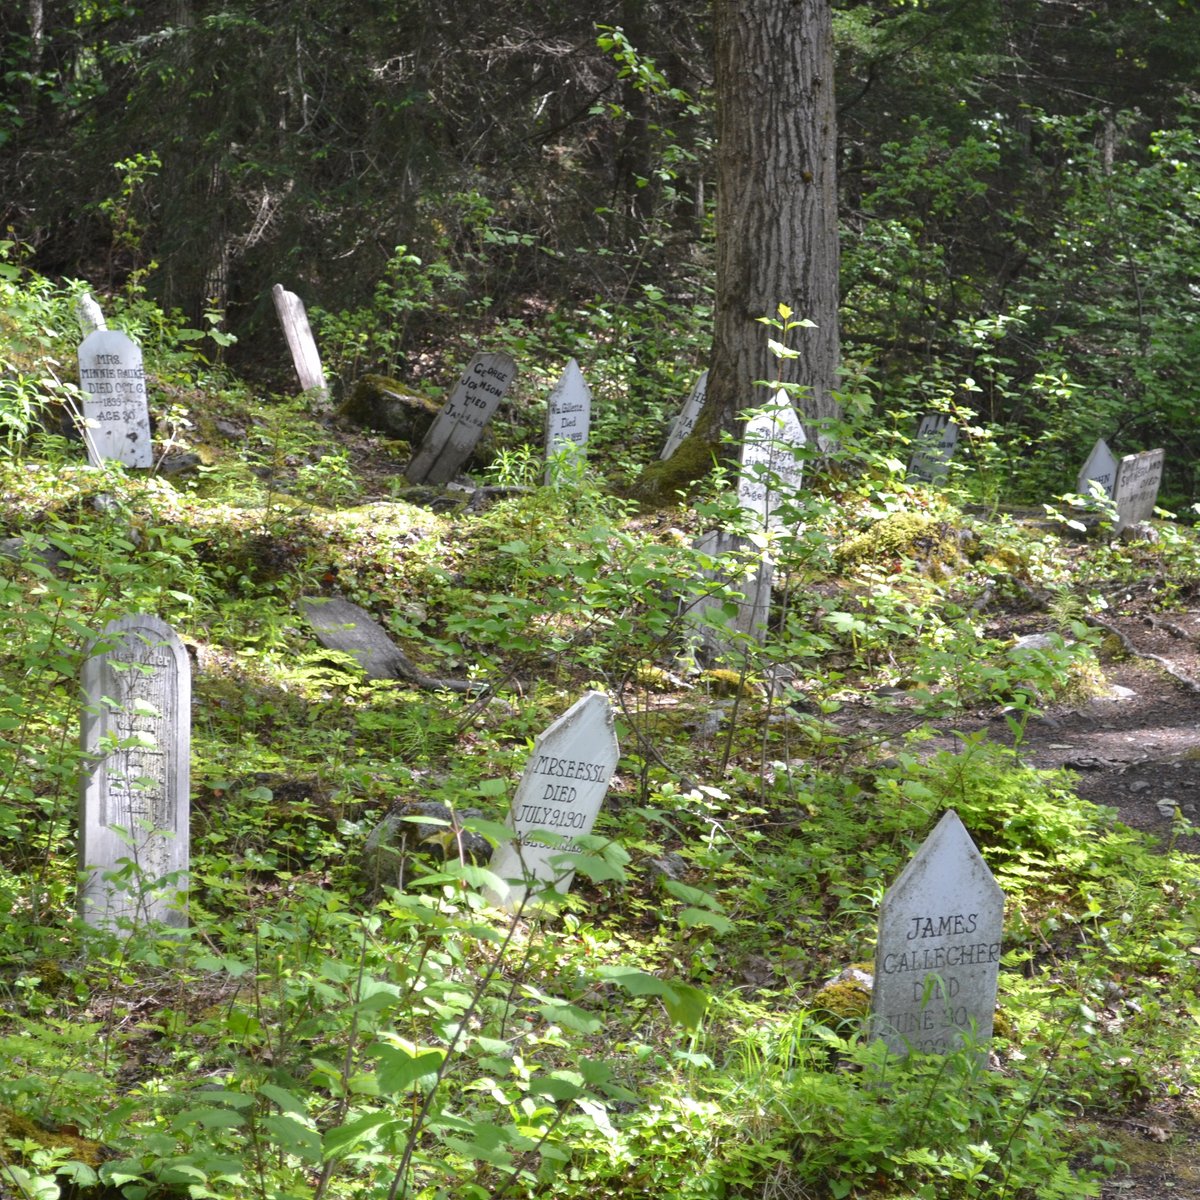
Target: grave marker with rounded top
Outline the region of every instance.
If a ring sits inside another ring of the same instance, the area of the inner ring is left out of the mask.
[[[1119,533],[1125,529],[1148,519],[1156,506],[1163,473],[1165,452],[1162,448],[1126,456],[1122,459],[1118,470],[1114,498],[1118,513],[1115,532]]]
[[[574,871],[570,865],[555,861],[559,856],[579,850],[573,838],[590,833],[619,760],[619,748],[614,728],[614,714],[608,698],[598,690],[587,693],[537,737],[513,800],[507,822],[516,834],[514,839],[498,846],[492,857],[489,869],[507,883],[506,893],[492,897],[497,904],[516,909],[528,893],[547,883],[562,895],[568,891]],[[538,838],[539,831],[559,835],[563,840],[554,846]]]
[[[472,358],[405,471],[406,478],[413,483],[443,484],[453,480],[474,449],[484,429],[516,375],[516,365],[511,357],[502,353],[479,353]]]
[[[186,650],[175,632],[157,617],[134,614],[108,624],[83,668],[82,748],[88,765],[81,782],[79,861],[81,873],[80,914],[90,924],[112,929],[121,918],[156,920],[178,928],[187,924],[179,899],[187,887],[183,875],[189,866],[190,760],[190,666]],[[128,879],[104,878],[128,871]]]
[[[1098,438],[1077,478],[1077,493],[1087,497],[1092,494],[1091,484],[1095,483],[1100,486],[1107,497],[1112,500],[1115,491],[1118,463],[1104,440]]]
[[[566,451],[568,461],[573,464],[583,461],[589,433],[592,395],[576,360],[571,358],[547,401],[547,411],[545,447],[547,464],[544,482],[548,485],[552,483],[559,457]]]
[[[134,467],[149,467],[153,464],[151,434],[141,349],[125,334],[117,330],[96,329],[85,338],[78,349],[80,380],[83,396],[84,435],[90,461],[94,466],[113,459]]]
[[[272,290],[273,299],[294,364],[303,391],[318,390],[324,398],[328,392],[320,358],[303,301],[295,294],[276,284]]]
[[[783,524],[780,503],[802,486],[803,464],[792,451],[807,444],[806,433],[785,391],[780,389],[772,403],[759,411],[748,421],[744,432],[738,486],[739,503],[752,517],[753,523],[760,528],[777,528]]]
[[[949,465],[958,442],[959,430],[957,424],[944,414],[926,414],[920,421],[916,436],[914,450],[910,460],[907,475],[908,480],[939,484],[944,482],[949,472]]]
[[[671,426],[666,443],[660,455],[660,459],[665,460],[671,457],[682,442],[693,429],[706,400],[708,373],[706,369],[699,377],[683,406]]]
[[[884,1040],[894,1053],[948,1053],[970,1042],[984,1042],[991,1037],[997,989],[1003,922],[1004,895],[954,810],[948,810],[885,895],[880,910],[870,1022],[872,1037]]]

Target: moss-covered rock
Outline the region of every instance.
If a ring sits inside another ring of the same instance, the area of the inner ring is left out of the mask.
[[[848,539],[835,549],[835,559],[843,569],[864,565],[883,566],[896,562],[943,573],[953,568],[962,558],[959,540],[953,527],[948,523],[923,514],[908,512],[897,512],[880,519],[868,529]]]
[[[392,438],[404,441],[414,446],[424,437],[440,407],[437,403],[409,389],[395,379],[379,375],[366,375],[359,379],[336,414],[337,418],[358,426],[379,431]]]

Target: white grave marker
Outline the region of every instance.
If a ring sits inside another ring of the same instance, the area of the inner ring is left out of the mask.
[[[150,467],[153,463],[150,424],[141,349],[123,332],[97,328],[85,338],[78,349],[80,380],[83,393],[84,435],[90,460],[94,466],[108,460],[116,460],[133,467]]]
[[[101,307],[90,294],[85,292],[80,295],[76,304],[76,316],[81,329],[84,339],[94,331],[107,329],[106,321]]]
[[[81,782],[79,861],[82,878],[79,912],[89,924],[112,928],[122,916],[140,921],[151,919],[182,927],[187,919],[176,898],[187,888],[183,873],[189,866],[190,666],[186,650],[172,629],[156,617],[136,614],[110,623],[99,638],[98,650],[83,667],[82,748],[89,766]],[[117,881],[104,876],[126,871],[130,862],[129,878]]]
[[[1123,457],[1118,470],[1114,499],[1119,514],[1114,532],[1119,533],[1126,528],[1146,520],[1151,516],[1156,505],[1163,472],[1165,452],[1162,448]]]
[[[1098,439],[1077,478],[1077,493],[1084,496],[1090,496],[1092,483],[1098,484],[1109,499],[1113,498],[1115,490],[1118,464],[1104,440]]]
[[[785,494],[799,490],[803,477],[803,463],[796,458],[793,449],[803,447],[807,440],[804,429],[785,391],[781,389],[774,398],[773,404],[764,408],[749,421],[744,432],[738,488],[739,503],[752,517],[755,525],[765,528],[778,528],[783,522],[779,505]]]
[[[575,359],[571,358],[548,400],[545,444],[547,464],[544,483],[549,484],[553,481],[554,461],[565,450],[569,450],[571,462],[581,461],[584,456],[589,432],[592,394]]]
[[[514,797],[508,820],[517,837],[499,846],[491,858],[490,870],[508,883],[507,895],[495,897],[497,903],[516,908],[533,885],[551,883],[556,891],[566,894],[573,875],[572,867],[553,861],[560,855],[579,851],[573,837],[590,833],[619,760],[612,705],[603,693],[590,691],[538,736]],[[538,839],[539,830],[559,835],[566,839],[555,847]]]
[[[759,557],[757,566],[748,578],[744,571],[734,575],[733,558],[738,551],[751,549],[751,542],[737,535],[718,530],[708,532],[693,543],[693,548],[714,561],[714,567],[701,569],[701,576],[704,580],[727,585],[742,595],[736,614],[725,627],[732,632],[751,636],[760,643],[764,642],[770,609],[774,568],[772,560],[766,556]],[[700,641],[711,655],[721,655],[735,648],[733,641],[722,636],[722,632],[703,617],[724,602],[715,596],[702,596],[689,607],[687,614],[688,624],[699,633]],[[721,566],[722,559],[731,563],[727,569]]]
[[[872,1036],[884,1040],[894,1053],[947,1053],[974,1039],[983,1042],[991,1037],[997,989],[1003,920],[1003,894],[956,813],[949,809],[883,898],[880,913],[870,1020]]]
[[[665,460],[670,458],[694,427],[705,402],[708,376],[707,370],[700,375],[682,408],[671,426],[666,443],[659,458]]]
[[[404,472],[410,482],[440,484],[453,480],[473,450],[487,422],[492,416],[515,376],[517,368],[511,357],[502,353],[481,353],[474,356],[428,431],[419,449]]]
[[[911,457],[908,469],[908,480],[941,484],[947,477],[949,465],[958,441],[959,427],[944,414],[928,414],[920,420],[916,437],[916,446]]]
[[[274,302],[293,360],[302,391],[318,390],[326,397],[328,391],[319,355],[303,301],[295,294],[276,284],[272,291]]]

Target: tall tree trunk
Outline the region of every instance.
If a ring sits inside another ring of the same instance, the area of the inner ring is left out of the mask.
[[[807,423],[836,414],[838,269],[835,102],[830,0],[716,0],[717,188],[717,272],[713,348],[707,399],[722,429],[737,432],[737,413],[769,398],[753,381],[781,378],[806,388],[797,405]],[[779,364],[766,345],[769,332],[756,318],[775,315],[781,302],[817,327],[792,331],[801,357]]]
[[[717,270],[713,342],[706,407],[699,422],[669,461],[647,469],[639,491],[649,500],[672,498],[676,489],[705,473],[722,431],[740,434],[739,412],[768,402],[772,393],[754,383],[779,379],[802,386],[797,405],[812,437],[820,420],[838,413],[834,391],[838,359],[838,269],[835,108],[831,8],[829,0],[715,0],[717,135]],[[784,340],[757,320],[775,316],[781,302],[816,327],[792,330],[788,341],[800,356],[780,363],[769,350],[767,337]]]

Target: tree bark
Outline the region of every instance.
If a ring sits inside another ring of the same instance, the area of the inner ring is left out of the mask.
[[[838,268],[835,107],[831,7],[829,0],[715,0],[717,135],[717,273],[708,399],[703,417],[672,458],[647,470],[641,491],[646,498],[672,499],[675,490],[706,470],[722,430],[739,435],[741,411],[766,403],[773,393],[755,382],[780,380],[802,387],[795,401],[813,441],[819,436],[821,419],[836,416]],[[775,316],[781,302],[817,327],[793,330],[786,341],[800,357],[779,362],[768,349],[767,339],[785,340],[757,319]]]

